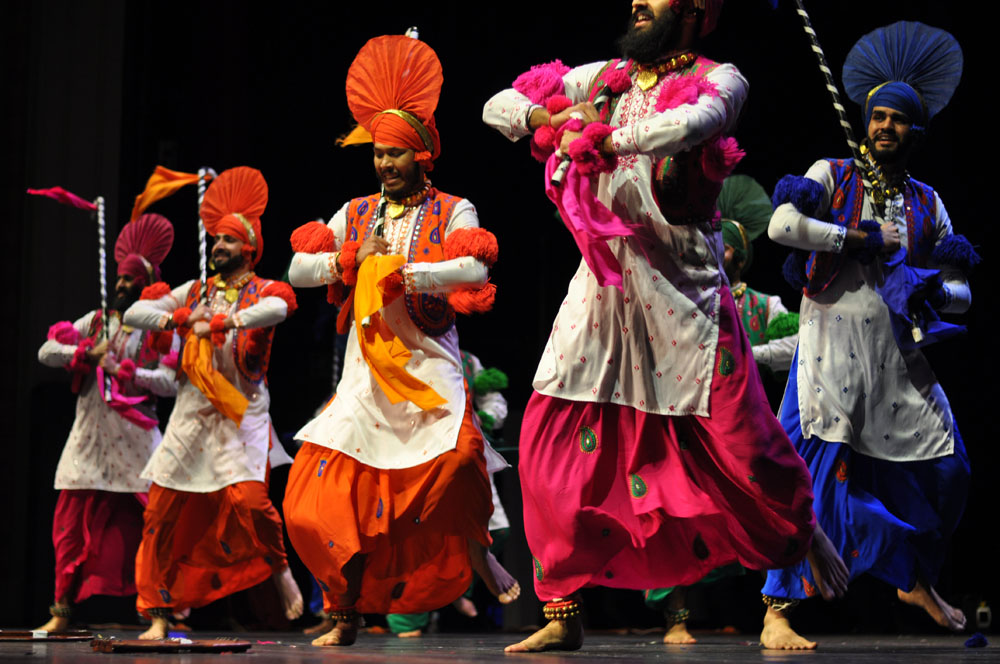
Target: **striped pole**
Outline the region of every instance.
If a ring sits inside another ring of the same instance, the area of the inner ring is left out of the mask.
[[[795,0],[797,13],[802,21],[804,30],[810,42],[811,49],[817,57],[819,68],[825,79],[825,86],[830,95],[842,129],[867,195],[872,198],[874,204],[874,198],[871,194],[873,186],[867,175],[868,168],[874,166],[865,160],[860,150],[841,100],[840,94],[815,31],[812,26],[809,16],[805,9],[802,0]],[[873,205],[873,209],[878,209]]]
[[[96,211],[98,226],[99,250],[99,274],[102,326],[101,336],[104,341],[109,340],[109,322],[107,296],[106,236],[105,201],[103,196],[98,196],[95,200]],[[111,400],[111,389],[110,376],[105,374],[104,398],[106,402]]]
[[[202,302],[207,302],[207,235],[201,215],[201,208],[207,187],[207,176],[211,173],[214,177],[214,171],[207,167],[201,167],[198,172],[198,179],[197,183],[198,191],[198,226],[199,248],[200,292],[199,300]]]

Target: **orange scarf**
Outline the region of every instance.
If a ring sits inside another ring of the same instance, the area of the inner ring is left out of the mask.
[[[182,367],[188,378],[204,395],[217,410],[240,426],[244,414],[248,406],[248,399],[213,367],[214,348],[209,338],[198,338],[192,332],[186,341],[182,363]]]
[[[407,372],[404,367],[413,355],[395,335],[379,314],[383,304],[383,293],[378,285],[385,277],[397,271],[407,260],[401,255],[371,255],[364,260],[359,268],[357,283],[354,290],[354,315],[357,334],[362,354],[381,388],[392,405],[407,399],[425,411],[445,404],[448,402],[430,387]],[[371,323],[365,328],[362,323],[367,318]]]

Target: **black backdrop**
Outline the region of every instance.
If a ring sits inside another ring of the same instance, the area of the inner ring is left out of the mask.
[[[628,3],[572,4],[413,2],[346,3],[132,2],[121,0],[15,0],[0,7],[2,203],[3,274],[8,305],[3,332],[4,365],[0,406],[9,433],[0,489],[6,516],[0,568],[7,600],[0,605],[0,624],[22,624],[38,618],[52,594],[50,527],[55,463],[71,421],[73,405],[65,373],[40,366],[34,356],[51,322],[74,318],[97,306],[96,236],[86,214],[22,194],[26,187],[60,185],[85,197],[106,196],[112,240],[155,164],[183,170],[249,165],[264,171],[271,197],[263,223],[265,251],[258,273],[278,278],[291,258],[287,237],[296,226],[315,217],[327,218],[347,199],[376,190],[367,149],[337,149],[333,140],[352,126],[342,87],[351,58],[368,38],[415,25],[442,60],[446,81],[437,116],[444,149],[433,175],[436,185],[475,202],[483,225],[497,234],[502,252],[493,276],[499,293],[493,313],[459,321],[463,346],[511,375],[509,441],[514,441],[538,356],[579,255],[542,193],[541,166],[530,159],[525,143],[513,145],[481,123],[482,103],[530,65],[560,57],[569,65],[610,58],[629,13]],[[982,526],[994,522],[997,491],[988,474],[997,459],[984,410],[994,395],[988,338],[995,299],[984,276],[992,256],[984,153],[993,140],[978,95],[988,67],[973,10],[927,0],[810,2],[813,21],[835,72],[858,35],[897,19],[919,20],[951,30],[966,49],[966,73],[952,104],[937,117],[910,171],[939,190],[959,231],[981,246],[987,263],[974,278],[968,337],[928,352],[963,430],[975,472],[969,506],[941,584],[954,595],[990,598],[997,592],[997,541]],[[753,175],[769,190],[784,172],[802,173],[816,157],[845,155],[843,140],[791,2],[772,13],[765,0],[729,0],[718,29],[703,46],[708,57],[737,64],[752,84],[737,137],[748,154],[736,171]],[[277,332],[271,366],[272,414],[279,431],[295,431],[329,391],[330,338],[323,290],[299,291],[300,311]],[[175,284],[196,275],[195,192],[190,189],[152,208],[172,218],[179,236],[164,266],[164,278]],[[798,299],[779,277],[785,250],[762,239],[748,280],[758,289],[779,294],[795,309]]]

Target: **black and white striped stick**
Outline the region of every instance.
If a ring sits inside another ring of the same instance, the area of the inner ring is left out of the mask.
[[[873,186],[867,176],[867,165],[860,150],[859,145],[855,137],[845,109],[842,103],[839,91],[815,31],[812,26],[809,16],[804,7],[802,0],[795,0],[796,12],[802,20],[803,28],[810,42],[811,49],[817,57],[819,68],[825,79],[825,86],[830,95],[842,129],[867,195],[872,198],[873,208],[877,210],[872,196]]]
[[[105,342],[110,340],[107,289],[107,269],[105,201],[103,196],[98,196],[94,202],[98,227],[99,251],[99,277],[102,325],[101,336]],[[110,375],[105,373],[104,397],[105,401],[111,401],[111,382]]]

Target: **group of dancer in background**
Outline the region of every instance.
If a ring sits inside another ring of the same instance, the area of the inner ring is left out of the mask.
[[[749,86],[735,66],[705,58],[698,44],[718,21],[722,0],[635,0],[619,58],[570,69],[557,61],[531,68],[485,104],[482,120],[513,141],[530,137],[531,153],[546,165],[547,192],[583,255],[538,364],[519,442],[525,529],[547,624],[508,652],[579,648],[584,640],[580,589],[596,585],[647,590],[647,602],[667,615],[667,643],[691,643],[684,589],[747,569],[767,571],[762,646],[789,650],[816,647],[791,629],[790,612],[805,597],[839,597],[865,571],[897,587],[900,599],[923,608],[937,623],[959,632],[966,619],[934,590],[950,535],[961,517],[968,488],[969,463],[945,396],[921,351],[920,328],[970,305],[967,274],[979,257],[953,228],[938,194],[906,172],[907,161],[931,119],[948,101],[961,76],[962,53],[951,35],[918,23],[897,23],[862,37],[843,67],[846,92],[862,109],[866,134],[857,158],[818,160],[803,177],[782,178],[771,200],[751,177],[731,174],[744,154],[732,136]],[[455,316],[489,311],[497,291],[488,278],[499,248],[467,199],[442,192],[429,179],[442,145],[434,117],[444,77],[435,51],[413,36],[372,38],[347,72],[347,101],[357,125],[342,144],[371,143],[380,192],[349,200],[327,223],[309,222],[292,233],[289,284],[256,276],[268,188],[259,170],[232,168],[213,180],[200,207],[217,275],[170,288],[157,269],[171,248],[174,230],[164,217],[147,213],[126,224],[115,245],[119,274],[112,306],[52,327],[39,359],[73,372],[78,414],[57,470],[55,601],[47,630],[66,629],[72,605],[94,594],[138,595],[138,610],[153,623],[143,638],[164,638],[175,616],[272,578],[290,620],[304,609],[284,551],[281,519],[267,495],[270,468],[286,461],[270,422],[267,368],[275,327],[297,309],[294,288],[324,287],[348,346],[336,394],[300,432],[283,504],[289,541],[321,587],[328,628],[313,644],[346,646],[356,641],[363,613],[389,614],[419,629],[429,612],[461,598],[475,573],[502,604],[517,600],[522,588],[491,553],[492,473],[507,466],[483,435],[494,425],[474,391],[477,372],[459,350]],[[798,315],[742,281],[763,232],[793,250],[783,272],[804,295]],[[777,418],[761,383],[788,374]],[[177,395],[161,441],[154,397]]]

